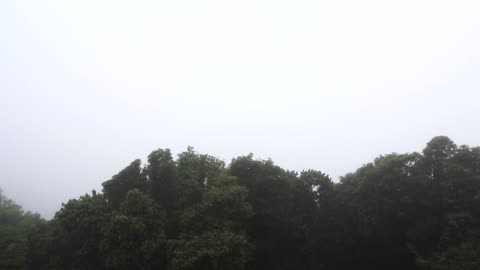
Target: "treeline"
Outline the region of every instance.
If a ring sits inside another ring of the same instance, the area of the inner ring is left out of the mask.
[[[251,154],[233,159],[229,165],[214,157],[198,153],[191,148],[174,158],[169,150],[156,150],[149,155],[146,163],[136,160],[103,184],[103,192],[87,194],[64,204],[51,221],[42,220],[39,216],[23,212],[19,206],[0,195],[0,269],[113,269],[117,270],[130,269],[260,270],[359,269],[452,269],[480,269],[480,147],[456,146],[448,137],[440,136],[432,139],[421,153],[393,154],[378,157],[374,161],[343,177],[336,183],[327,175],[319,171],[309,170],[299,173],[282,169],[271,161],[254,159]]]

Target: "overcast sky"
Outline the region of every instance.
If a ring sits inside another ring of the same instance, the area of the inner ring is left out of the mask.
[[[284,168],[298,171],[310,168],[324,171],[336,179],[384,153],[420,151],[434,135],[449,135],[457,144],[480,145],[480,1],[300,1],[223,0],[127,1],[41,1],[1,0],[0,8],[0,186],[6,195],[23,205],[25,209],[39,212],[50,219],[63,202],[95,189],[100,190],[102,183],[137,158],[143,159],[156,148],[170,148],[176,155],[192,144],[198,151],[223,158],[228,163],[232,157],[253,152],[257,158],[270,158]]]

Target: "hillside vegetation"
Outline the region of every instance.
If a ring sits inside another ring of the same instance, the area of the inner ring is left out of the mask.
[[[216,157],[198,153],[191,147],[174,159],[169,149],[159,149],[152,152],[145,163],[135,160],[103,184],[103,191],[84,195],[66,202],[51,221],[45,221],[37,215],[22,211],[21,207],[0,195],[0,269],[59,269],[91,270],[100,269],[239,270],[380,269],[400,270],[413,269],[480,269],[480,147],[458,146],[447,137],[440,136],[432,139],[421,153],[395,154],[384,155],[341,178],[337,184],[325,173],[313,170],[298,172],[282,169],[270,160],[258,160],[251,155],[234,158],[228,165]]]

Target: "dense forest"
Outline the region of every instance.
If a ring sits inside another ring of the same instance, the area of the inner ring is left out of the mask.
[[[145,163],[136,160],[104,183],[102,193],[93,191],[63,204],[52,220],[46,221],[38,215],[23,211],[21,207],[0,193],[0,269],[73,269],[77,270],[114,269],[197,269],[248,270],[371,269],[407,270],[412,269],[480,269],[480,147],[458,146],[447,137],[441,136],[431,139],[421,153],[391,154],[381,156],[335,182],[325,173],[313,170],[298,172],[282,169],[270,160],[255,159],[252,154],[235,158],[228,164],[213,156],[198,153],[191,148],[174,158],[169,149],[159,149],[152,152]]]

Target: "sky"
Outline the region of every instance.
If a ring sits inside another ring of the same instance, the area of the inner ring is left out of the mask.
[[[222,158],[228,163],[234,157],[252,152],[256,158],[270,158],[283,168],[292,170],[315,169],[327,173],[335,179],[371,161],[380,154],[421,151],[429,140],[436,135],[447,135],[459,145],[480,146],[480,1],[351,1],[255,0],[97,1],[1,0],[0,5],[0,186],[4,194],[30,210],[50,219],[63,203],[95,189],[101,191],[101,184],[138,157],[144,160],[152,150],[169,147],[175,155],[192,145],[197,151]]]

